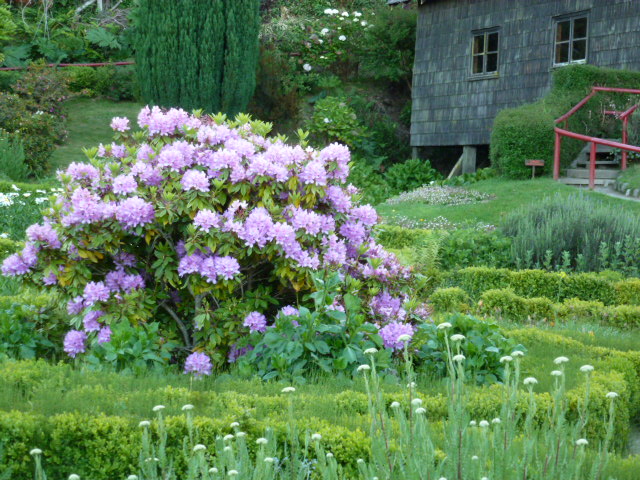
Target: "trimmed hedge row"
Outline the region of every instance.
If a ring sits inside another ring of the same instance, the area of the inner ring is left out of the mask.
[[[605,305],[640,305],[640,279],[636,278],[623,279],[621,274],[614,272],[568,274],[563,272],[550,272],[542,270],[519,270],[499,269],[484,267],[470,267],[448,273],[441,287],[453,286],[460,287],[473,298],[477,298],[483,293],[489,290],[511,288],[517,295],[528,298],[545,297],[555,302],[561,302],[571,298],[575,298],[586,301],[594,301],[601,302]]]
[[[29,450],[35,447],[43,448],[46,469],[51,478],[65,478],[71,473],[95,480],[121,479],[134,472],[138,461],[141,434],[137,424],[140,419],[124,416],[70,412],[46,415],[40,413],[12,411],[0,413],[0,443],[4,443],[5,453],[4,464],[0,463],[0,471],[12,466],[14,480],[31,479],[33,468]],[[509,331],[509,336],[524,344],[543,343],[557,345],[559,352],[586,348],[593,356],[595,369],[591,382],[590,418],[585,435],[595,446],[605,433],[609,401],[604,397],[610,390],[618,393],[614,442],[617,449],[625,446],[630,419],[640,413],[640,352],[623,352],[597,347],[588,347],[574,340],[532,329]],[[286,436],[287,420],[280,414],[287,409],[288,400],[281,395],[266,396],[234,392],[193,391],[169,386],[153,394],[167,405],[167,412],[177,411],[182,403],[192,403],[209,411],[208,417],[198,416],[195,420],[200,443],[211,444],[216,436],[231,433],[230,422],[238,421],[251,440],[264,435],[266,428],[272,428],[281,443]],[[355,467],[355,459],[368,457],[370,446],[368,435],[367,400],[365,393],[349,390],[330,396],[295,393],[295,404],[300,406],[321,404],[350,419],[349,426],[314,417],[295,418],[301,432],[321,432],[325,446],[350,473]],[[69,376],[69,367],[26,361],[0,364],[0,377],[5,384],[19,385],[26,392],[58,375]],[[502,385],[475,389],[467,396],[469,413],[474,420],[490,419],[499,415],[503,394]],[[177,459],[176,470],[183,473],[182,440],[187,432],[184,416],[167,415],[166,422],[168,427],[170,452]],[[92,394],[114,398],[110,403],[124,405],[149,399],[138,396],[139,392],[124,393],[95,386],[86,385],[71,393],[89,399]],[[436,424],[447,416],[449,400],[442,394],[422,394],[423,405],[431,422]],[[578,417],[577,405],[584,395],[584,385],[568,391],[568,419],[574,422]],[[552,401],[550,393],[535,394],[538,405],[537,422],[544,422]],[[403,393],[384,394],[387,404],[397,400],[406,406],[407,400]],[[527,392],[521,391],[518,397],[518,410],[523,411],[528,404]]]
[[[532,319],[544,319],[552,321],[564,321],[568,320],[591,321],[613,326],[624,329],[635,328],[640,328],[640,306],[634,305],[621,305],[607,306],[599,301],[588,301],[572,298],[556,303],[545,297],[524,297],[517,294],[510,288],[488,290],[479,295],[478,301],[474,302],[468,294],[460,287],[438,288],[430,297],[431,304],[436,312],[471,312],[479,314],[502,317],[518,321]]]

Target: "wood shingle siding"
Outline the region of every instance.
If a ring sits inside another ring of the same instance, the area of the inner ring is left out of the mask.
[[[431,0],[421,5],[419,9],[413,82],[413,102],[411,136],[411,146],[481,145],[489,143],[492,123],[499,110],[534,101],[542,97],[550,88],[554,54],[555,17],[583,12],[588,13],[588,50],[586,63],[602,67],[636,70],[640,70],[640,0]],[[473,32],[498,27],[499,35],[498,74],[474,78],[471,74],[471,45]]]

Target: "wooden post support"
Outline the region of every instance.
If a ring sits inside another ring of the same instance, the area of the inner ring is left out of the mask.
[[[544,167],[545,163],[544,160],[536,159],[527,159],[529,160],[525,160],[525,165],[528,166],[532,167],[532,180],[535,179],[535,171],[536,167]]]
[[[623,123],[622,142],[624,144],[628,144],[628,118],[626,115],[623,119]],[[623,171],[626,170],[627,166],[627,159],[628,153],[626,150],[622,150],[622,155],[621,168]]]

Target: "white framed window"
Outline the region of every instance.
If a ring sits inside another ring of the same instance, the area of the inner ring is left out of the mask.
[[[472,76],[493,75],[497,74],[498,70],[499,42],[499,31],[495,28],[477,31],[472,32],[471,67],[471,72]]]
[[[575,63],[586,63],[588,51],[588,29],[589,23],[587,14],[584,13],[556,18],[554,24],[555,35],[554,40],[554,65],[565,65]]]

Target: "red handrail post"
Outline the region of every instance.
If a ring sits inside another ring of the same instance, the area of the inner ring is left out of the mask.
[[[622,143],[627,145],[628,141],[628,117],[624,115],[623,122]],[[621,168],[623,171],[626,170],[627,166],[627,156],[628,154],[626,150],[622,150],[622,163]]]
[[[589,189],[593,190],[595,186],[596,166],[596,159],[597,145],[595,142],[591,142],[590,159],[589,185]]]
[[[558,180],[560,175],[560,164],[561,144],[562,138],[561,134],[556,131],[555,136],[554,160],[554,180]]]

